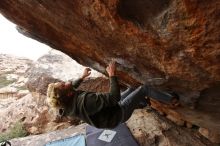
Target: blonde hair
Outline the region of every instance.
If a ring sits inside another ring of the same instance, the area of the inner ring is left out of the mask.
[[[47,94],[47,101],[48,105],[52,108],[58,108],[62,106],[61,103],[61,98],[62,92],[60,88],[61,83],[59,82],[55,83],[52,83],[48,85]]]

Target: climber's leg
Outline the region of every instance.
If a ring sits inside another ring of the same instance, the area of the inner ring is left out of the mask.
[[[132,92],[123,100],[119,102],[119,104],[122,109],[123,116],[122,118],[122,122],[124,122],[128,120],[132,114],[135,109],[139,108],[140,104],[141,103],[145,103],[145,106],[147,106],[148,100],[144,97],[146,96],[151,97],[157,100],[168,103],[172,103],[174,96],[170,94],[156,90],[146,85],[142,85],[144,86],[141,86]]]
[[[156,100],[167,103],[171,104],[175,106],[177,106],[179,103],[179,97],[176,93],[172,92],[174,93],[168,93],[157,90],[146,85],[143,85],[143,87],[145,91],[145,95],[148,97],[150,97]]]
[[[145,105],[143,106],[147,106],[147,99],[145,99],[145,92],[142,86],[141,86],[129,94],[126,98],[119,103],[119,104],[122,109],[122,120],[121,122],[123,123],[129,119],[135,109],[139,108],[140,104],[140,103],[144,103]]]
[[[121,101],[126,98],[129,94],[135,90],[134,88],[129,87],[129,88],[122,92],[121,95]]]

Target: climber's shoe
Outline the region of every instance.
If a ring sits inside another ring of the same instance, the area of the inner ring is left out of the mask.
[[[0,146],[11,146],[11,143],[9,141],[5,140],[5,141],[0,142]]]
[[[138,108],[145,108],[143,107],[150,106],[151,105],[150,100],[149,98],[143,98],[143,100],[139,102]]]
[[[148,106],[151,106],[150,98],[148,97],[146,98],[145,98]]]
[[[176,107],[180,106],[180,99],[178,94],[174,92],[172,92],[168,94],[172,95],[171,102],[170,103],[171,107]]]

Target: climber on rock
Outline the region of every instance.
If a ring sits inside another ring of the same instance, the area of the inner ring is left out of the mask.
[[[60,117],[77,117],[89,124],[95,127],[100,128],[113,128],[122,123],[126,122],[130,117],[135,109],[145,107],[149,103],[145,96],[150,97],[155,99],[161,101],[168,103],[172,105],[178,105],[178,97],[170,94],[158,91],[146,85],[143,85],[135,89],[129,88],[125,91],[120,94],[120,90],[116,75],[116,67],[115,62],[111,62],[106,69],[109,76],[110,84],[110,89],[108,93],[99,93],[77,90],[77,88],[83,80],[91,74],[91,70],[89,68],[85,68],[84,72],[81,78],[80,78],[74,82],[62,82],[52,83],[48,85],[47,94],[47,102],[50,107],[55,110]]]

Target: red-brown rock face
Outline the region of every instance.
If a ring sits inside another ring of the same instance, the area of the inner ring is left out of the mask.
[[[220,115],[220,92],[219,94],[220,83],[220,0],[156,0],[152,1],[142,0],[133,1],[129,0],[56,0],[47,1],[41,0],[0,0],[0,12],[6,17],[15,23],[19,26],[19,31],[28,36],[43,42],[67,54],[77,61],[81,64],[89,66],[101,72],[105,73],[105,68],[109,61],[114,60],[118,63],[119,69],[118,74],[122,83],[126,84],[135,85],[145,82],[158,88],[164,88],[173,90],[179,94],[184,105],[192,105],[196,100],[198,103],[198,108],[201,115],[207,115],[215,125],[210,126],[214,130],[218,129],[220,132],[220,119],[216,118]],[[205,127],[209,126],[204,123],[207,118],[194,116],[194,122]],[[183,112],[182,114],[190,115]]]

